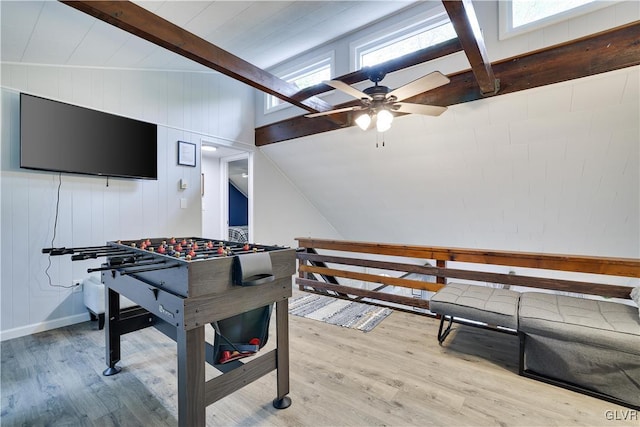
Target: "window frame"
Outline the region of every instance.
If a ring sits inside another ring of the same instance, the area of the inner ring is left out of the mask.
[[[446,23],[450,23],[450,20],[443,6],[439,5],[423,13],[421,13],[403,21],[371,34],[354,41],[349,44],[350,63],[350,71],[356,71],[362,68],[362,55],[388,46],[401,41],[405,39],[430,30]]]
[[[512,20],[513,16],[512,11],[512,0],[504,0],[498,2],[499,30],[499,40],[503,40],[534,31],[574,18],[620,3],[620,0],[616,0],[602,1],[598,0],[552,15],[514,28]]]
[[[318,71],[324,68],[328,65],[330,78],[335,75],[335,53],[333,50],[327,53],[315,56],[311,58],[288,67],[283,71],[275,73],[280,79],[287,81],[293,80]],[[290,107],[289,103],[282,101],[272,106],[272,100],[275,99],[280,101],[276,96],[264,93],[264,115],[271,113]]]

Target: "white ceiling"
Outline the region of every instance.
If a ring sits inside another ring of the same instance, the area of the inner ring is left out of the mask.
[[[255,65],[266,68],[397,12],[416,2],[412,1],[228,1],[135,1],[139,5]],[[203,66],[141,39],[56,1],[21,1],[1,0],[1,61],[61,65],[172,70],[207,70]]]

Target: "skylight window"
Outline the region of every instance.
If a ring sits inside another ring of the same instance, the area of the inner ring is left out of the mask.
[[[512,26],[515,28],[553,16],[595,1],[596,0],[565,0],[561,1],[537,0],[512,0]]]
[[[331,80],[332,74],[333,54],[319,61],[315,61],[294,71],[281,76],[282,79],[297,86],[300,90],[320,83],[326,80]],[[266,111],[273,111],[279,107],[283,107],[287,104],[275,96],[269,95],[266,98]]]
[[[456,33],[442,7],[431,11],[427,17],[423,16],[411,23],[404,22],[397,26],[396,30],[386,31],[382,34],[377,34],[352,44],[353,58],[353,69],[356,70],[364,67],[376,65],[457,37]]]
[[[501,39],[525,32],[530,31],[574,17],[609,5],[613,2],[606,2],[594,0],[511,0],[499,2],[501,26],[500,24]]]
[[[375,65],[440,43],[451,39],[457,37],[454,28],[450,22],[422,32],[392,41],[385,45],[360,53],[360,68]]]

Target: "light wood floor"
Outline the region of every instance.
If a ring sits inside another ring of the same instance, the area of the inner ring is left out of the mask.
[[[294,316],[290,316],[291,358],[291,408],[275,410],[270,403],[275,396],[275,372],[266,376],[207,408],[207,426],[430,426],[599,426],[638,425],[637,420],[622,421],[626,408],[532,380],[517,376],[517,337],[460,326],[451,334],[443,347],[438,346],[436,338],[438,324],[436,319],[395,312],[370,333],[364,333]],[[89,322],[4,342],[1,346],[1,426],[177,426],[175,344],[152,327],[123,337],[123,372],[111,377],[104,377],[104,335],[94,323]]]

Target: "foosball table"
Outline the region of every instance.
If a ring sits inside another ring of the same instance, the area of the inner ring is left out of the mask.
[[[178,421],[180,426],[204,426],[206,407],[270,372],[277,369],[277,394],[272,405],[282,410],[290,405],[289,388],[288,299],[292,295],[291,277],[295,272],[295,250],[291,248],[239,243],[191,237],[178,239],[164,238],[108,242],[105,246],[74,248],[47,248],[42,251],[54,255],[70,254],[73,261],[103,257],[107,260],[98,268],[91,268],[88,272],[100,271],[106,294],[105,303],[106,370],[103,375],[114,375],[120,371],[121,349],[120,336],[152,325],[177,342]],[[276,309],[276,348],[264,354],[257,354],[267,341],[269,318],[273,304]],[[205,362],[213,366],[222,373],[210,380],[205,379]],[[205,327],[209,323],[216,331],[214,344],[205,341]],[[130,309],[120,310],[120,294],[139,305]],[[255,356],[245,363],[241,358]]]

